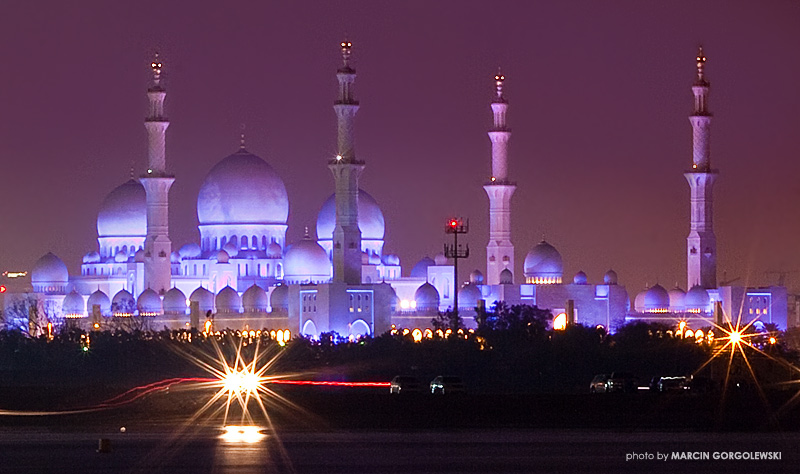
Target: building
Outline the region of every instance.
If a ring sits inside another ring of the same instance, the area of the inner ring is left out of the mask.
[[[101,204],[97,220],[98,248],[84,255],[80,275],[69,275],[65,263],[49,252],[32,266],[30,293],[18,292],[6,298],[5,305],[13,326],[32,329],[32,314],[51,322],[98,327],[136,320],[154,329],[199,327],[272,328],[315,337],[330,330],[348,338],[383,333],[394,326],[429,332],[432,318],[457,304],[467,327],[475,327],[476,306],[498,303],[538,305],[571,322],[613,330],[630,321],[656,321],[674,324],[682,320],[699,327],[710,325],[718,306],[727,318],[758,319],[787,328],[787,295],[784,287],[752,288],[718,286],[716,272],[717,251],[713,223],[713,186],[719,173],[711,167],[709,91],[702,48],[697,57],[697,79],[692,88],[695,99],[691,120],[694,144],[691,169],[685,173],[691,196],[690,234],[687,238],[687,292],[677,287],[669,292],[658,284],[638,294],[633,303],[614,270],[606,272],[601,281],[591,282],[584,271],[565,279],[562,258],[556,247],[545,241],[533,245],[525,257],[522,275],[515,275],[511,203],[517,184],[510,180],[508,110],[503,73],[494,76],[493,122],[488,134],[492,144],[491,173],[483,188],[489,198],[487,258],[485,271],[475,270],[465,280],[443,254],[420,259],[405,276],[398,256],[385,252],[386,219],[377,201],[358,185],[367,164],[355,156],[355,118],[360,106],[355,95],[356,72],[352,65],[350,41],[340,43],[343,64],[337,71],[338,96],[333,104],[337,119],[337,155],[327,163],[334,179],[334,192],[320,207],[315,232],[290,245],[286,240],[289,199],[282,179],[267,161],[247,150],[243,134],[239,149],[216,164],[206,175],[197,198],[200,240],[173,249],[168,230],[169,189],[176,178],[170,174],[166,150],[166,89],[161,80],[162,63],[157,57],[152,63],[153,82],[147,91],[148,170],[113,189]],[[20,310],[19,299],[34,298],[36,311]]]

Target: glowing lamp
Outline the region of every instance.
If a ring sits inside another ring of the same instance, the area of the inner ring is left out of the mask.
[[[560,313],[554,318],[553,323],[553,329],[556,330],[562,330],[566,329],[567,323],[567,317],[566,313]]]
[[[775,337],[770,337],[769,339],[769,343],[772,345],[776,344],[777,341]]]
[[[736,344],[740,343],[742,340],[742,335],[740,331],[732,331],[730,334],[730,339],[731,343]]]
[[[0,293],[4,293],[8,290],[7,289],[5,285],[0,285]]]

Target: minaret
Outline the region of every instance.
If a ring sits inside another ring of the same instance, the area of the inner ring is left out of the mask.
[[[358,222],[358,179],[365,166],[363,161],[356,160],[354,149],[354,119],[359,107],[358,101],[354,100],[353,87],[357,72],[349,65],[352,44],[344,40],[341,45],[343,65],[337,72],[339,87],[338,99],[334,103],[338,127],[338,152],[335,158],[329,162],[329,168],[333,174],[335,182],[336,219],[333,235],[333,281],[354,285],[360,284],[362,263],[361,250],[361,233]]]
[[[697,76],[692,88],[694,96],[694,113],[689,117],[693,130],[693,156],[692,169],[684,174],[691,188],[691,217],[690,232],[687,238],[687,289],[699,284],[707,289],[716,288],[717,284],[716,267],[716,239],[713,229],[713,186],[717,176],[717,171],[711,168],[710,157],[710,128],[712,115],[708,110],[708,97],[710,85],[704,74],[704,66],[706,59],[701,46],[696,58]]]
[[[156,55],[151,65],[154,77],[153,84],[148,90],[149,113],[145,121],[148,137],[148,170],[139,180],[146,190],[147,212],[147,233],[144,246],[145,253],[144,268],[144,286],[162,294],[170,289],[171,273],[171,243],[168,233],[168,196],[169,190],[174,181],[174,177],[166,172],[165,137],[169,123],[164,114],[165,89],[160,85],[162,64]]]
[[[500,273],[506,268],[514,274],[514,247],[511,241],[511,215],[510,200],[516,188],[515,183],[508,181],[508,143],[511,133],[506,124],[506,113],[509,105],[503,94],[504,76],[498,71],[495,78],[496,96],[491,104],[494,118],[493,128],[487,133],[492,143],[492,174],[491,179],[484,187],[489,199],[489,241],[486,248],[487,262],[486,284],[491,285],[500,285]]]

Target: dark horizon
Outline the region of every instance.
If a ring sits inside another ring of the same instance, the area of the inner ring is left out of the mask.
[[[721,173],[714,192],[719,279],[749,285],[775,284],[775,270],[792,271],[786,282],[791,292],[800,285],[800,261],[795,240],[800,224],[793,216],[800,195],[797,130],[800,125],[800,65],[794,60],[800,41],[800,5],[783,0],[763,4],[674,1],[664,5],[631,1],[518,3],[448,2],[300,2],[289,5],[197,3],[188,11],[175,2],[147,2],[113,7],[105,2],[7,4],[0,28],[6,72],[0,92],[0,150],[6,167],[0,181],[7,200],[0,235],[0,271],[29,269],[42,254],[52,250],[78,275],[82,255],[97,248],[95,220],[104,195],[129,178],[132,165],[137,176],[145,171],[148,65],[156,49],[162,54],[167,92],[167,167],[177,178],[170,194],[170,232],[174,249],[197,240],[196,198],[204,176],[217,162],[238,149],[241,124],[246,124],[247,149],[269,162],[285,181],[290,201],[288,243],[302,238],[304,225],[313,229],[321,204],[334,190],[326,163],[336,150],[335,75],[339,62],[338,44],[345,34],[352,43],[360,112],[356,119],[356,155],[367,162],[361,185],[379,202],[386,219],[386,252],[399,254],[406,275],[419,258],[441,252],[448,217],[469,217],[471,257],[460,265],[462,282],[474,267],[484,271],[489,202],[481,186],[489,178],[492,78],[499,64],[505,74],[511,131],[509,171],[518,188],[512,203],[513,239],[516,249],[515,283],[521,283],[524,256],[543,236],[563,254],[566,282],[580,269],[595,283],[612,267],[633,298],[647,283],[686,287],[686,238],[689,228],[689,189],[682,174],[691,165],[691,89],[697,45],[704,44],[713,115],[711,163]]]

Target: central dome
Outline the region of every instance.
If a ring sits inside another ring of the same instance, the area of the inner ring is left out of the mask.
[[[99,237],[126,237],[137,236],[142,237],[146,236],[146,195],[144,187],[138,182],[131,179],[113,190],[107,195],[102,204],[97,219],[97,229]]]
[[[362,189],[359,189],[358,202],[358,214],[359,228],[361,231],[361,238],[365,240],[383,240],[385,232],[385,223],[383,214],[378,204],[374,198]],[[335,194],[332,194],[324,203],[318,215],[316,227],[317,233],[318,240],[332,240],[335,224],[336,213]]]
[[[287,194],[283,181],[269,164],[259,157],[242,148],[235,153],[225,158],[212,168],[206,177],[200,189],[197,204],[198,221],[201,225],[228,224],[286,224],[288,216],[289,206]]]

